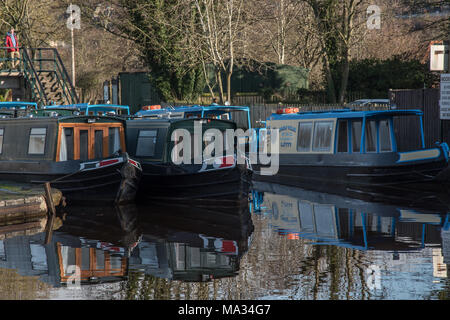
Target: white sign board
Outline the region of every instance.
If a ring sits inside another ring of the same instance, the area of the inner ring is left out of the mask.
[[[441,74],[440,93],[440,119],[443,120],[450,120],[450,74]]]
[[[443,72],[447,71],[448,67],[448,46],[444,45],[432,45],[430,51],[430,71],[434,71]]]

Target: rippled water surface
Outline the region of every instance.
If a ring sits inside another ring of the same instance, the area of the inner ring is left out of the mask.
[[[207,299],[228,300],[245,299],[319,300],[340,299],[344,300],[387,299],[448,299],[449,285],[447,265],[450,261],[450,231],[447,211],[399,206],[391,203],[376,203],[272,185],[261,185],[249,194],[249,198],[197,204],[154,203],[113,208],[64,208],[54,223],[50,241],[46,241],[46,217],[0,226],[0,299],[161,299],[186,300]]]

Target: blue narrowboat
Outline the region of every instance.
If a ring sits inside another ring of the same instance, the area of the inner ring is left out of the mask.
[[[426,149],[423,126],[423,112],[415,110],[356,111],[346,109],[324,112],[280,112],[269,117],[266,123],[269,140],[276,137],[270,137],[271,129],[277,129],[279,138],[279,172],[272,176],[264,176],[257,173],[261,166],[253,166],[255,179],[303,187],[320,187],[320,190],[353,186],[375,188],[383,187],[420,186],[434,184],[439,175],[448,167],[449,149],[447,143],[438,143],[432,148]],[[400,139],[401,133],[406,127],[408,131],[408,140]],[[418,128],[417,132],[411,130],[411,128]]]
[[[15,101],[7,101],[5,102],[0,102],[0,118],[7,118],[25,116],[31,112],[35,112],[38,108],[37,103],[33,102]]]
[[[108,104],[96,104],[92,105],[87,103],[79,103],[81,104],[65,105],[52,105],[46,106],[38,110],[37,109],[35,113],[39,115],[56,116],[81,115],[96,115],[103,116],[101,115],[116,116],[130,116],[130,110],[129,106],[122,105]]]
[[[202,106],[198,105],[162,108],[159,106],[153,106],[145,107],[134,115],[138,117],[150,119],[159,119],[163,118],[170,119],[177,119],[184,118],[188,119],[199,118],[211,118],[236,122],[236,115],[244,113],[247,115],[246,116],[242,123],[238,123],[238,127],[240,125],[247,129],[251,129],[250,107],[244,106],[222,106],[215,104],[207,106]]]

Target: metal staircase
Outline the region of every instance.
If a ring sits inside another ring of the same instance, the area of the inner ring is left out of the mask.
[[[77,104],[79,100],[75,89],[59,54],[55,48],[20,48],[20,68],[17,70],[6,69],[10,64],[12,59],[8,56],[0,59],[2,62],[1,73],[10,72],[19,72],[24,78],[29,87],[31,94],[31,100],[38,103],[41,106],[54,104],[58,105]],[[1,48],[6,52],[6,48]]]

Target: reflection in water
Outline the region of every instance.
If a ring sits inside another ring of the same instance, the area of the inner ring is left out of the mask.
[[[320,194],[299,189],[288,188],[280,185],[259,184],[260,188],[266,187],[271,192],[265,192],[263,203],[266,213],[270,213],[270,219],[271,227],[281,235],[285,235],[291,239],[307,239],[316,244],[341,246],[359,250],[387,250],[396,251],[423,248],[427,245],[441,245],[440,230],[446,216],[436,212],[425,212],[379,203],[368,203],[349,198],[345,198],[331,195],[325,198]],[[261,192],[259,196],[261,202]]]
[[[143,234],[140,242],[132,253],[130,259],[130,265],[134,269],[138,269],[149,275],[173,280],[192,281],[198,282],[225,277],[235,276],[239,269],[239,260],[248,249],[248,239],[253,229],[252,223],[247,201],[244,203],[234,204],[230,207],[192,207],[188,205],[167,206],[155,205],[145,211],[140,212],[139,226]]]
[[[265,236],[273,243],[281,240],[280,246],[287,246],[292,260],[297,260],[299,269],[291,274],[284,274],[284,280],[290,284],[278,292],[271,291],[271,294],[307,299],[401,299],[434,298],[446,296],[447,266],[450,256],[446,248],[447,243],[444,235],[448,232],[448,213],[424,209],[416,210],[408,206],[402,206],[325,194],[273,184],[258,183],[254,186],[258,191],[253,192],[253,205],[259,219],[272,234]],[[378,283],[372,281],[377,277]]]
[[[273,184],[255,183],[250,200],[198,204],[157,204],[108,208],[66,208],[53,227],[52,241],[45,245],[45,218],[0,225],[0,292],[16,292],[3,298],[30,299],[199,299],[405,299],[447,299],[450,288],[448,265],[450,261],[450,221],[448,212],[440,203],[438,208],[431,202],[428,209],[424,201],[419,208],[397,202],[385,203],[368,199],[325,194]],[[74,269],[80,269],[81,290],[71,290]]]
[[[74,290],[67,291],[76,284],[75,271],[79,270],[81,287],[100,285],[97,293],[108,296],[109,292],[102,292],[101,286],[108,283],[120,283],[115,289],[116,297],[137,298],[135,289],[139,287],[139,295],[143,294],[148,297],[150,291],[161,293],[167,289],[160,288],[159,284],[177,281],[186,282],[206,282],[225,277],[234,277],[238,273],[240,260],[248,249],[248,240],[253,230],[253,226],[247,200],[243,202],[222,202],[220,208],[210,205],[196,207],[180,204],[176,206],[156,205],[144,208],[132,205],[124,207],[108,208],[66,208],[63,217],[63,224],[52,234],[52,242],[45,244],[44,227],[33,235],[28,232],[0,241],[0,269],[14,269],[22,276],[35,277],[52,288],[62,288],[67,293],[59,294],[58,298],[68,298],[73,297]],[[77,298],[87,298],[79,294]]]
[[[36,299],[48,295],[49,286],[40,280],[46,276],[45,271],[47,261],[41,259],[43,252],[45,255],[45,248],[42,244],[43,238],[42,233],[45,229],[47,218],[46,216],[38,216],[29,218],[17,219],[12,221],[8,219],[0,221],[0,300],[19,299]],[[57,221],[53,226],[57,228],[60,221]]]

